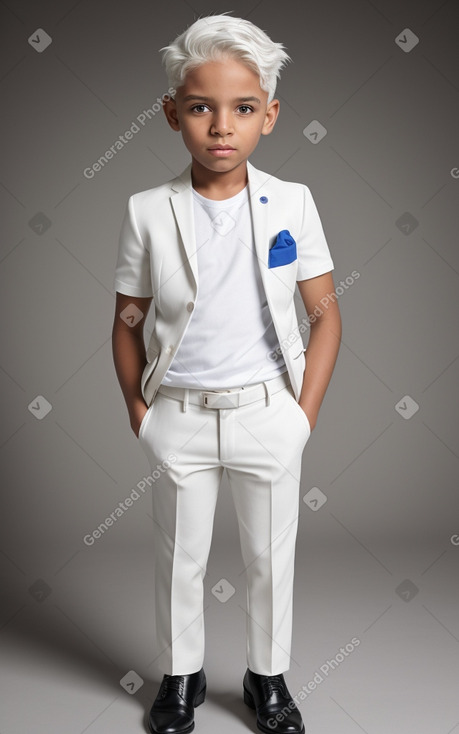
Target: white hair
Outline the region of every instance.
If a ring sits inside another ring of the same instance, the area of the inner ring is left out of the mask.
[[[204,17],[197,20],[175,39],[171,44],[160,49],[163,53],[162,60],[170,85],[175,90],[184,83],[187,72],[209,61],[219,60],[229,56],[242,62],[259,76],[261,88],[268,93],[268,103],[273,99],[281,68],[291,59],[283,49],[284,45],[272,41],[267,34],[251,22],[244,19],[229,17],[225,14]]]

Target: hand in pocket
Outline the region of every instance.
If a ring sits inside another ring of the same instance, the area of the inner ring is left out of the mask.
[[[131,412],[131,419],[130,424],[133,431],[136,437],[139,438],[140,429],[147,412],[149,408],[145,403],[141,403]]]

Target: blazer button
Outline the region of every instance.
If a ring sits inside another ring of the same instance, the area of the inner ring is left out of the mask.
[[[174,350],[174,345],[169,345],[165,350],[167,354],[172,354]]]
[[[191,313],[194,309],[194,304],[193,302],[189,302],[186,307],[188,312],[190,312]]]

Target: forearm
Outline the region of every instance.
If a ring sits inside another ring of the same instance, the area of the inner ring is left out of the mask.
[[[115,369],[118,379],[130,416],[134,414],[139,405],[145,406],[145,402],[141,391],[141,377],[146,363],[145,344],[142,336],[126,329],[116,328],[112,334],[112,347]]]
[[[339,350],[341,334],[341,321],[337,308],[335,313],[328,318],[319,318],[311,327],[308,345],[305,353],[306,361],[306,366],[299,403],[307,415],[312,429],[315,427],[321,404],[323,400],[331,378]]]

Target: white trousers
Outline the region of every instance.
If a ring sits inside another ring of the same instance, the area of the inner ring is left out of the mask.
[[[279,674],[289,669],[292,632],[292,616],[294,561],[299,505],[299,488],[302,452],[311,432],[307,417],[295,398],[286,374],[262,384],[264,397],[238,408],[210,408],[191,403],[188,396],[200,394],[198,390],[179,390],[180,399],[158,392],[140,427],[139,440],[152,468],[162,462],[168,467],[152,487],[154,522],[156,625],[157,644],[166,674],[181,675],[197,672],[203,666],[204,648],[203,584],[211,542],[215,509],[222,472],[226,468],[238,520],[241,549],[247,579],[247,665],[252,672],[264,675]],[[163,462],[169,454],[174,456],[173,462]]]

